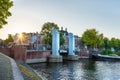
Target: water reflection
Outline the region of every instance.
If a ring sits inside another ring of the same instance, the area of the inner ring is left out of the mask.
[[[83,74],[82,79],[87,80],[97,80],[96,73],[95,75],[96,69],[95,61],[87,60],[86,60],[82,62],[82,66]]]
[[[99,61],[95,61],[84,59],[86,60],[72,61],[73,62],[69,61],[61,63],[45,63],[33,64],[29,65],[36,70],[41,72],[41,71],[47,75],[50,75],[46,77],[48,78],[46,79],[51,80],[120,80],[120,64],[119,62],[115,62]]]
[[[107,62],[96,62],[96,68],[97,66],[96,70],[97,69],[96,73],[98,78],[100,79],[98,80],[120,80],[120,63],[118,62],[109,62],[105,61]]]

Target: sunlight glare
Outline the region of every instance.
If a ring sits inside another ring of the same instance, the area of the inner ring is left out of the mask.
[[[19,39],[23,38],[22,37],[22,34],[21,33],[18,35]]]

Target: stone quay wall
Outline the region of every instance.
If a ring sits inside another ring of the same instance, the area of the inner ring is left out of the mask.
[[[43,59],[47,60],[47,57],[51,55],[51,51],[32,51],[34,50],[30,51],[27,51],[26,48],[17,46],[18,47],[7,48],[3,47],[5,48],[0,47],[0,52],[1,52],[6,55],[14,59],[15,61],[20,62],[26,62],[27,60],[31,60],[32,61],[36,59]]]
[[[36,63],[43,62],[47,62],[48,55],[49,57],[51,55],[51,51],[38,51],[34,50],[30,50],[26,52],[28,53],[27,54],[26,63]]]
[[[75,54],[81,57],[89,57],[89,50],[83,49],[81,50],[79,51],[81,52],[78,52]]]
[[[6,55],[12,58],[16,61],[20,62],[24,62],[26,59],[26,48],[18,47],[7,48],[3,47],[5,48],[0,48],[0,52],[1,52]]]
[[[27,59],[36,59],[45,58],[51,55],[51,53],[50,55],[51,51],[40,51],[30,50],[32,51],[27,51]]]

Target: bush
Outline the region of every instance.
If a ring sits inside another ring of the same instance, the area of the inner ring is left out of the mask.
[[[103,55],[109,55],[114,53],[110,50],[112,49],[107,49],[105,50],[104,50],[100,53]]]
[[[118,54],[116,55],[120,56],[120,51],[115,53]]]
[[[101,54],[103,55],[107,55],[107,54],[106,50],[102,50]]]

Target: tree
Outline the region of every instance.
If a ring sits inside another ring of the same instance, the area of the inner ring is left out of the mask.
[[[104,39],[104,48],[107,49],[111,47],[110,44],[110,42],[108,38],[106,36]]]
[[[97,47],[102,49],[102,47],[103,49],[105,45],[104,42],[104,38],[103,34],[99,34],[101,35],[98,35]]]
[[[60,32],[60,45],[62,45],[66,42],[65,41],[63,37],[63,33],[61,32]]]
[[[120,40],[116,38],[112,37],[114,38],[111,38],[110,42],[110,46],[114,48],[115,50],[119,50],[120,48]]]
[[[4,44],[7,45],[10,43],[8,42],[13,42],[14,41],[12,35],[10,34],[8,34],[8,38],[4,41]]]
[[[13,6],[13,2],[9,0],[0,0],[0,27],[1,29],[3,25],[7,24],[6,18],[7,19],[10,15],[11,17],[11,12],[10,14],[9,9],[10,8]]]
[[[42,26],[42,29],[40,33],[44,35],[44,36],[43,40],[45,44],[53,45],[52,44],[52,34],[51,36],[52,29],[57,29],[59,32],[59,27],[57,26],[58,25],[50,22],[48,22],[46,23]],[[63,35],[64,34],[60,33],[60,45],[64,44],[64,40]]]
[[[98,41],[98,32],[94,29],[87,29],[82,35],[82,42],[88,46],[92,48],[93,48],[97,47]]]

